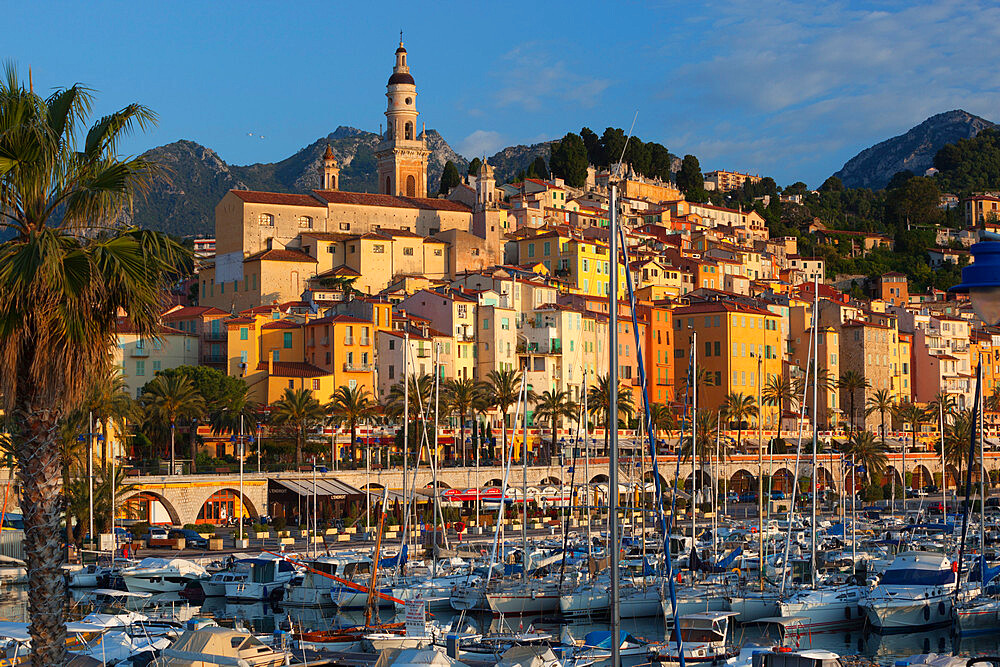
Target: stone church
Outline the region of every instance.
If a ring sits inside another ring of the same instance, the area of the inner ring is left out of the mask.
[[[340,189],[340,169],[335,155],[328,145],[319,168],[318,189],[300,194],[230,190],[216,206],[216,260],[199,271],[199,302],[234,313],[257,305],[301,299],[317,277],[333,275],[359,277],[359,290],[376,293],[401,277],[419,274],[445,280],[462,271],[485,269],[501,261],[506,210],[500,207],[492,167],[484,164],[472,192],[458,200],[428,197],[427,168],[428,151],[425,131],[417,132],[416,84],[409,67],[407,52],[401,40],[386,88],[386,128],[376,148],[379,194],[346,192]],[[429,251],[417,253],[407,239],[422,237]]]

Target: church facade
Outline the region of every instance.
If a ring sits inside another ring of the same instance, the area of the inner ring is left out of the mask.
[[[365,258],[360,256],[362,247],[379,248],[379,244],[360,243],[363,237],[372,234],[390,239],[411,235],[428,239],[442,254],[430,254],[432,266],[423,267],[411,261],[391,264],[361,281],[363,291],[376,293],[398,276],[427,273],[429,277],[446,279],[453,270],[477,270],[501,261],[505,212],[499,207],[492,167],[485,165],[476,181],[475,196],[463,201],[427,197],[427,151],[424,131],[417,134],[416,86],[407,63],[407,53],[401,42],[395,53],[395,64],[387,85],[386,128],[376,148],[380,193],[350,193],[340,190],[340,169],[335,155],[328,145],[318,169],[318,190],[297,194],[236,190],[226,193],[216,207],[216,261],[199,270],[199,303],[235,312],[267,303],[300,300],[311,279],[324,272],[339,275],[367,274]],[[319,235],[329,242],[315,243]],[[382,258],[372,257],[368,263],[377,262]]]

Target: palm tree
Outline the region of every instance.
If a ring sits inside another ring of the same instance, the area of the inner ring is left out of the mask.
[[[309,430],[322,423],[325,417],[325,411],[323,406],[312,394],[310,390],[286,388],[281,398],[272,404],[271,420],[273,424],[287,426],[294,430],[295,440],[295,456],[296,466],[301,466],[303,459],[303,450]]]
[[[848,424],[850,432],[849,437],[853,432],[856,427],[855,422],[856,415],[855,406],[855,401],[858,390],[862,390],[870,387],[870,383],[859,371],[848,370],[841,375],[836,387],[846,391],[849,399],[850,411]]]
[[[151,419],[169,428],[170,438],[170,459],[171,463],[170,474],[175,474],[175,440],[176,422],[180,419],[189,419],[198,417],[204,412],[205,406],[204,400],[187,376],[178,374],[169,376],[159,375],[146,385],[141,401]]]
[[[869,430],[855,432],[842,450],[844,454],[853,458],[855,464],[862,466],[865,470],[865,475],[869,481],[876,478],[887,464],[887,458],[884,440],[880,443]]]
[[[127,383],[117,367],[109,367],[88,390],[81,411],[92,413],[100,426],[102,438],[101,449],[101,466],[108,466],[108,445],[110,441],[110,425],[114,424],[120,437],[124,434],[127,421],[138,415],[137,405],[128,392]]]
[[[957,486],[964,485],[963,470],[965,466],[974,424],[973,409],[965,409],[955,413],[951,423],[946,425],[945,442],[945,459],[947,463],[956,467],[958,472]],[[978,459],[978,449],[973,449],[974,465]]]
[[[905,422],[909,423],[911,428],[911,443],[913,448],[916,449],[916,436],[921,424],[928,418],[927,410],[909,401],[905,401],[896,405],[895,412],[898,418]],[[902,476],[905,496],[906,480],[906,455],[905,436],[902,442],[902,464],[903,472]]]
[[[512,369],[491,370],[487,376],[486,386],[484,391],[486,402],[498,409],[500,414],[502,450],[501,459],[506,457],[507,448],[506,435],[506,418],[510,409],[519,399],[522,377],[520,372]]]
[[[459,420],[462,465],[466,465],[467,460],[465,446],[465,425],[466,417],[474,413],[478,405],[484,401],[484,388],[480,383],[467,378],[449,379],[443,387],[444,399],[450,411],[457,415]]]
[[[588,388],[588,409],[597,423],[605,429],[605,453],[609,451],[610,430],[612,426],[608,424],[608,418],[610,411],[610,388],[609,375],[597,376],[596,383]],[[613,426],[622,427],[631,417],[634,410],[631,398],[631,389],[619,387],[617,395],[617,406],[619,417],[619,424]]]
[[[421,376],[410,375],[408,379],[409,416],[411,420],[418,419],[427,408],[434,391],[434,379],[429,373]],[[385,411],[387,415],[397,418],[402,418],[404,414],[404,400],[407,394],[401,381],[390,387],[385,406]]]
[[[693,444],[690,433],[682,440],[679,452],[682,462],[690,460],[693,454],[697,456],[699,471],[703,472],[705,463],[716,452],[718,428],[718,414],[712,410],[698,410],[695,420],[696,434]],[[719,440],[718,444],[720,461],[727,459],[729,444],[724,440]]]
[[[795,382],[781,374],[778,374],[771,377],[769,377],[761,393],[761,400],[764,405],[774,406],[778,408],[779,418],[779,424],[781,415],[786,405],[792,410],[796,409],[798,402],[798,392]]]
[[[92,107],[92,92],[79,85],[56,90],[45,99],[21,83],[14,66],[8,66],[0,82],[0,237],[9,239],[0,243],[0,354],[5,372],[0,373],[0,405],[16,456],[27,539],[24,546],[29,576],[31,665],[62,665],[66,659],[65,598],[59,533],[61,514],[59,421],[81,404],[86,390],[107,366],[115,344],[120,311],[127,312],[130,328],[141,336],[154,337],[162,304],[161,296],[187,252],[163,234],[116,225],[156,174],[156,166],[143,158],[119,159],[118,144],[133,131],[144,130],[156,121],[150,109],[134,103],[97,121],[79,141]]]
[[[730,391],[727,395],[723,404],[720,408],[721,415],[730,423],[735,422],[737,426],[737,449],[740,450],[741,446],[741,438],[744,422],[748,422],[750,418],[758,416],[759,410],[754,397],[740,393]],[[763,446],[761,442],[758,446]]]
[[[675,413],[668,405],[657,403],[653,403],[649,406],[651,423],[656,435],[661,431],[672,431],[677,430],[677,421]]]
[[[259,405],[250,398],[249,388],[244,384],[236,394],[230,397],[221,405],[216,405],[209,415],[211,431],[217,436],[225,433],[234,434],[239,434],[241,425],[241,416],[244,429],[256,423],[259,409]]]
[[[891,393],[888,389],[879,389],[866,401],[865,414],[867,416],[877,411],[880,416],[880,432],[883,451],[886,449],[886,438],[885,417],[886,413],[892,413],[895,408],[895,401]]]
[[[368,389],[360,386],[353,388],[346,386],[339,386],[333,394],[331,402],[326,408],[333,419],[341,423],[347,423],[349,427],[352,457],[355,450],[357,437],[357,426],[359,422],[368,419],[373,416],[377,408],[377,404],[371,397]],[[366,451],[366,460],[370,461],[370,451]]]
[[[557,428],[562,418],[572,419],[576,416],[577,404],[570,399],[568,391],[558,391],[553,389],[544,391],[541,395],[536,398],[534,415],[541,419],[548,419],[551,427],[551,445],[545,456],[547,463],[551,463],[551,457],[557,446]]]

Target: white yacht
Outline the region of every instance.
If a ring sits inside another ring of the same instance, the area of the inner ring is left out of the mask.
[[[675,592],[677,616],[712,611],[730,611],[729,602],[722,590],[715,587],[704,587],[686,586],[677,588]],[[664,587],[660,592],[661,598],[661,607],[663,615],[672,620],[675,614],[671,601],[668,588]]]
[[[541,580],[530,581],[526,584],[519,579],[486,592],[486,598],[490,608],[495,616],[513,616],[553,613],[560,611],[560,593],[555,583]]]
[[[878,585],[868,593],[863,603],[868,620],[879,632],[896,632],[945,625],[952,622],[952,596],[956,583],[956,577],[951,560],[942,553],[910,551],[898,554],[882,576]]]
[[[287,590],[283,601],[283,605],[299,607],[325,607],[336,606],[344,586],[330,576],[367,584],[371,570],[371,557],[367,554],[351,551],[345,551],[329,556],[321,557],[308,562],[309,568],[304,575],[301,585],[291,587]],[[336,590],[338,595],[332,594]]]
[[[201,587],[206,597],[221,597],[226,595],[226,585],[231,584],[238,583],[246,581],[250,571],[250,564],[243,560],[235,562],[230,568],[218,571],[212,574],[210,578],[200,582]]]
[[[813,631],[821,631],[845,629],[861,625],[865,617],[865,613],[862,604],[868,588],[853,584],[848,584],[831,588],[801,589],[778,603],[781,617],[802,618],[801,627]]]
[[[296,567],[291,563],[283,559],[271,557],[258,557],[240,561],[249,567],[249,571],[246,577],[241,581],[234,581],[225,583],[225,595],[227,600],[231,601],[250,602],[275,600],[284,595],[286,584],[290,583],[297,571]]]
[[[731,617],[735,616],[737,612],[702,612],[680,616],[678,620],[684,659],[686,663],[732,664],[739,651],[729,640],[729,627]],[[680,656],[675,637],[664,643],[656,645],[649,650],[649,655],[654,662],[663,663],[680,663]]]
[[[201,581],[208,578],[208,574],[204,567],[191,561],[180,559],[168,559],[148,557],[133,566],[123,569],[121,574],[127,588],[131,592],[149,592],[153,593],[178,592],[182,590],[189,584],[196,581]]]

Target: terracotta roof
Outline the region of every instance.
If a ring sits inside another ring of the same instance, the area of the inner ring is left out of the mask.
[[[117,334],[139,334],[136,329],[127,318],[119,318],[117,323],[116,330]],[[196,337],[195,334],[188,333],[174,328],[160,325],[155,328],[154,333],[157,335],[178,335]]]
[[[762,315],[777,317],[777,315],[769,311],[751,307],[736,303],[725,301],[712,301],[699,303],[676,309],[675,312],[677,316],[692,314],[723,311]]]
[[[292,205],[325,208],[324,204],[312,195],[303,194],[274,193],[270,192],[243,190],[234,190],[229,191],[247,203],[252,203],[286,205]]]
[[[225,323],[227,326],[232,325],[251,324],[255,323],[256,319],[249,317],[234,317],[236,318],[227,319]]]
[[[259,260],[294,262],[302,262],[317,263],[317,259],[303,252],[296,250],[280,249],[282,250],[272,249],[258,252],[248,256],[242,261],[247,262]]]
[[[361,273],[346,265],[340,265],[317,275],[312,278],[318,278],[336,276],[360,277]]]
[[[356,237],[356,235],[345,233],[330,232],[310,231],[299,232],[301,236],[308,236],[323,241],[342,241]]]
[[[287,377],[318,377],[330,375],[328,371],[306,362],[271,362],[272,376]],[[268,370],[268,361],[258,363],[257,370]]]
[[[228,315],[229,313],[216,307],[198,306],[186,306],[163,315],[162,318],[165,321],[169,321],[194,318],[203,315]]]
[[[344,314],[337,314],[335,315],[328,315],[318,319],[311,320],[311,321],[307,323],[311,325],[333,323],[354,323],[371,325],[373,321]]]
[[[275,320],[262,325],[261,329],[297,329],[301,327],[301,323],[287,320]]]
[[[462,203],[444,199],[422,198],[398,197],[391,195],[364,193],[355,193],[326,190],[314,190],[316,196],[330,203],[350,205],[370,206],[449,211],[471,213],[473,209]]]

